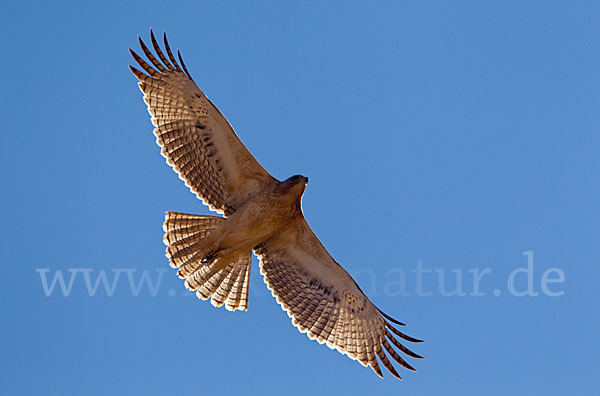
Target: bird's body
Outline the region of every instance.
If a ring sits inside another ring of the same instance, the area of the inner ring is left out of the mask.
[[[300,203],[308,179],[301,176],[295,176],[283,182],[275,181],[265,186],[245,201],[231,216],[224,219],[219,226],[212,231],[207,237],[202,239],[198,249],[208,252],[207,256],[221,262],[220,266],[226,265],[240,257],[246,255],[256,247],[279,233],[284,226],[289,224],[302,215]]]
[[[303,176],[300,180],[289,179],[283,182],[276,181],[261,190],[242,205],[232,216],[227,218],[223,224],[225,238],[223,242],[224,246],[242,246],[251,250],[256,246],[272,237],[284,226],[302,215],[300,204],[307,180]]]
[[[403,367],[414,370],[391,346],[414,358],[421,358],[400,343],[396,337],[412,342],[420,342],[396,329],[392,324],[403,325],[378,309],[366,296],[355,281],[331,256],[312,231],[303,216],[300,202],[309,178],[297,175],[281,182],[270,175],[247,150],[224,117],[193,81],[179,54],[179,66],[164,36],[166,56],[151,31],[151,40],[160,62],[140,39],[141,47],[152,66],[131,50],[132,56],[145,72],[129,66],[137,78],[155,128],[154,133],[167,161],[197,196],[213,210],[225,216],[221,217],[168,212],[164,222],[166,253],[171,266],[178,269],[178,275],[185,280],[185,285],[203,299],[211,299],[211,304],[233,310],[246,310],[248,306],[248,289],[252,252],[259,258],[261,272],[269,289],[300,331],[372,369],[382,377],[377,358],[396,377],[400,377],[385,352]]]

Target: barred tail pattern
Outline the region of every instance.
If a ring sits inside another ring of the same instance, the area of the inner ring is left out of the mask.
[[[166,247],[166,255],[169,259],[171,267],[178,268],[179,277],[186,279],[185,284],[188,289],[196,291],[198,297],[205,300],[210,298],[213,305],[219,307],[224,305],[229,311],[240,310],[248,310],[248,289],[251,261],[251,252],[231,263],[221,263],[217,260],[204,260],[209,253],[203,245],[203,241],[224,219],[220,217],[188,214],[173,212],[167,212],[163,227],[165,232],[164,241]]]

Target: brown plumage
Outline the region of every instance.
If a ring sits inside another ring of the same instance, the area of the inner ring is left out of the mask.
[[[156,55],[139,39],[140,45],[150,64],[131,50],[131,54],[143,71],[129,66],[137,78],[154,125],[154,132],[162,154],[190,189],[211,209],[225,216],[219,217],[167,212],[164,224],[166,251],[171,266],[178,269],[178,275],[185,280],[185,285],[203,299],[211,299],[212,304],[232,310],[248,308],[248,285],[252,252],[259,258],[261,273],[273,295],[301,332],[373,369],[379,376],[383,376],[377,358],[395,377],[401,378],[388,356],[405,368],[415,370],[396,351],[393,347],[414,358],[421,358],[402,344],[396,337],[412,342],[421,342],[397,330],[392,324],[403,325],[377,309],[352,278],[330,255],[309,227],[302,214],[301,199],[309,178],[297,175],[281,182],[271,176],[246,149],[225,118],[194,83],[179,53],[177,62],[164,36],[165,55],[151,31],[151,39]]]

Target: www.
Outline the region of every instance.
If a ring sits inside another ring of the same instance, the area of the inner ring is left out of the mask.
[[[67,285],[62,270],[56,270],[49,286],[48,283],[48,274],[51,270],[47,268],[39,268],[35,271],[39,273],[43,289],[46,297],[51,296],[57,283],[60,285],[60,289],[64,297],[68,297],[70,294],[76,279],[82,277],[77,277],[78,272],[82,274],[89,296],[93,298],[102,282],[107,296],[112,297],[121,274],[126,272],[130,289],[133,296],[137,297],[146,282],[150,295],[154,297],[157,293],[163,276],[167,269],[156,269],[157,277],[156,281],[153,283],[150,277],[150,272],[147,270],[142,271],[140,278],[136,285],[134,278],[134,274],[138,270],[133,268],[111,269],[113,277],[112,282],[109,286],[109,282],[105,270],[101,270],[97,271],[97,276],[92,286],[91,272],[95,271],[91,268],[71,268],[67,270],[71,274]]]

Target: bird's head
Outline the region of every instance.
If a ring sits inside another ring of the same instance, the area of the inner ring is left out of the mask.
[[[302,195],[309,180],[309,178],[301,175],[296,175],[291,177],[280,183],[280,189],[290,193],[295,193],[293,194],[300,196]]]
[[[303,184],[306,186],[307,182],[308,184],[309,179],[308,177],[300,175],[294,175],[287,179],[286,182],[288,181],[294,184]]]

